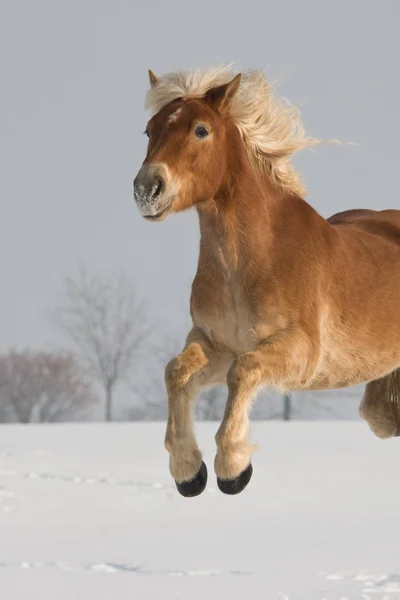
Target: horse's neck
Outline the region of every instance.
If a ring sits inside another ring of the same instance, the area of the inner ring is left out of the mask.
[[[235,184],[223,187],[215,198],[198,209],[200,224],[201,239],[200,248],[200,261],[214,263],[227,272],[236,272],[244,269],[257,270],[258,264],[266,270],[273,234],[272,222],[279,194],[269,182],[263,185],[251,170],[244,170],[240,177],[235,177]]]

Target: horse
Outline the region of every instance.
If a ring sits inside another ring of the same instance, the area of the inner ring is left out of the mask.
[[[217,450],[214,463],[218,487],[224,494],[235,495],[245,489],[253,474],[249,416],[252,400],[261,386],[271,386],[281,391],[337,389],[359,384],[366,384],[359,412],[379,439],[400,435],[400,210],[349,210],[325,219],[305,200],[306,191],[290,159],[295,152],[324,142],[306,135],[299,111],[275,94],[262,71],[235,72],[231,66],[188,72],[181,71],[158,77],[149,70],[150,84],[145,103],[151,114],[145,132],[149,138],[146,157],[134,181],[134,196],[140,215],[148,221],[161,222],[170,215],[195,207],[199,216],[200,246],[197,272],[192,284],[190,310],[193,325],[182,351],[165,366],[165,382],[168,399],[168,418],[164,443],[169,455],[169,468],[179,493],[190,498],[203,492],[207,483],[207,469],[193,431],[193,403],[201,388],[222,383],[227,385],[227,399],[223,418],[215,438]]]

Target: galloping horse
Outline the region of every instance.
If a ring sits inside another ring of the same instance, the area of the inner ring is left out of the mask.
[[[207,484],[207,470],[193,432],[193,402],[201,387],[226,382],[228,393],[224,416],[216,436],[215,470],[220,491],[236,495],[246,487],[252,475],[251,459],[254,448],[249,441],[249,408],[259,386],[272,386],[282,391],[342,388],[365,382],[366,386],[359,411],[377,437],[388,438],[400,434],[400,210],[349,210],[324,220],[303,198],[305,191],[289,159],[297,151],[321,142],[305,135],[298,111],[274,96],[262,72],[253,71],[235,76],[229,67],[190,73],[179,72],[158,78],[151,72],[147,104],[153,115],[145,130],[149,138],[147,155],[134,183],[134,194],[141,215],[148,220],[161,221],[171,214],[195,207],[199,216],[201,237],[198,269],[193,283],[190,308],[193,325],[182,352],[166,366],[165,377],[169,406],[165,445],[170,454],[170,471],[180,493],[187,497],[199,495]]]

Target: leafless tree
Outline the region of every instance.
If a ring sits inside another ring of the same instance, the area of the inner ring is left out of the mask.
[[[6,388],[4,379],[3,374],[3,368],[0,361],[0,423],[7,423],[13,421],[13,412],[11,407],[7,399],[5,394]]]
[[[12,412],[13,416],[10,420],[15,420],[22,423],[30,423],[33,419],[34,409],[41,397],[41,387],[37,373],[36,363],[31,354],[27,352],[20,353],[11,350],[10,352],[1,356],[0,361],[0,389],[3,406],[8,408],[8,413]]]
[[[0,401],[3,408],[7,408],[7,421],[14,420],[22,423],[39,422],[52,422],[69,420],[81,411],[93,405],[97,400],[92,390],[90,381],[71,354],[62,352],[55,353],[49,352],[21,352],[11,351],[0,356]]]
[[[95,404],[98,400],[93,391],[90,379],[71,354],[44,354],[41,366],[41,375],[43,380],[42,399],[39,406],[38,417],[39,422],[52,422],[69,420],[79,412],[83,411]]]
[[[112,421],[113,395],[118,384],[128,379],[140,355],[146,349],[148,337],[150,332],[143,304],[137,301],[133,288],[124,276],[109,280],[99,275],[89,275],[85,269],[79,269],[75,277],[64,277],[64,303],[51,313],[52,319],[64,330],[79,352],[80,358],[104,389],[105,395],[105,421]]]

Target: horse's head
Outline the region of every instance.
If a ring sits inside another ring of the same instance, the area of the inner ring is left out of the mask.
[[[147,155],[134,181],[134,196],[142,216],[150,220],[161,220],[171,213],[181,211],[212,198],[220,186],[226,171],[227,154],[226,149],[228,108],[240,85],[240,75],[238,75],[228,83],[211,89],[202,98],[186,97],[176,99],[166,105],[148,122],[146,130],[149,140]],[[150,71],[150,82],[153,87],[158,85],[159,81]]]

